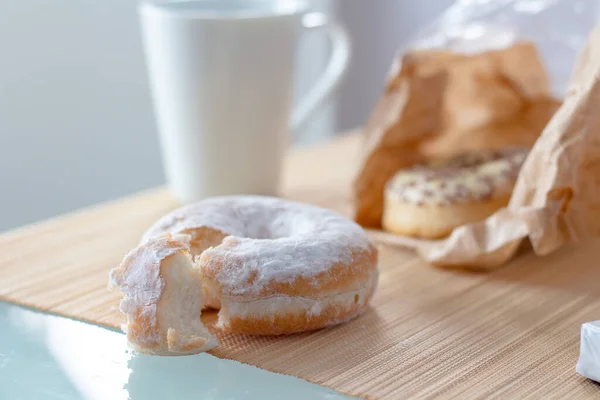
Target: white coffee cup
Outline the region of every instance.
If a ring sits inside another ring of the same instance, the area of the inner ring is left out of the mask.
[[[327,98],[336,87],[346,68],[349,57],[349,43],[343,27],[328,22],[322,13],[307,13],[307,3],[299,0],[203,0],[199,1],[147,1],[140,4],[140,15],[147,62],[167,181],[173,193],[180,202],[189,203],[214,195],[245,194],[276,195],[280,176],[282,157],[290,139],[289,131],[296,131]],[[303,101],[292,111],[292,103],[295,54],[300,36],[307,28],[326,28],[333,45],[331,59],[324,73]]]

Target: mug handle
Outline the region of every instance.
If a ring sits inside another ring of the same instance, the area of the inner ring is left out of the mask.
[[[292,131],[297,134],[307,120],[331,95],[337,88],[347,69],[349,62],[351,50],[350,40],[344,27],[337,23],[330,21],[326,14],[319,12],[313,12],[303,15],[302,22],[305,29],[326,29],[332,45],[332,52],[327,66],[324,72],[295,109],[292,114],[291,123]]]

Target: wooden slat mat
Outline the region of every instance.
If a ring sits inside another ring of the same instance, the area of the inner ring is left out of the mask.
[[[273,371],[297,376],[349,394],[372,398],[600,398],[600,387],[575,373],[581,323],[600,318],[600,242],[565,249],[549,257],[537,258],[527,251],[507,267],[487,275],[441,270],[425,264],[408,251],[381,246],[380,261],[381,275],[378,289],[370,310],[361,317],[341,326],[312,333],[270,338],[221,334],[222,345],[212,353],[216,356],[233,359]],[[106,290],[108,272],[139,239],[141,234],[156,218],[177,206],[165,190],[156,190],[3,234],[0,238],[0,297],[9,301],[117,328],[124,320],[117,310],[119,295]],[[359,144],[354,136],[321,148],[297,153],[289,158],[285,176],[284,194],[288,197],[329,207],[345,213],[349,211],[348,190],[353,154]]]

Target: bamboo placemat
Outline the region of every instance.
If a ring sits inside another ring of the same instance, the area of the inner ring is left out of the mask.
[[[380,250],[380,282],[370,310],[360,318],[341,326],[312,333],[278,337],[257,337],[221,334],[222,345],[212,352],[215,356],[233,359],[273,371],[297,376],[349,394],[373,398],[600,398],[600,387],[576,374],[574,370],[579,348],[580,323],[600,318],[600,241],[564,249],[548,257],[536,257],[527,251],[508,266],[493,273],[479,274],[441,270],[428,266],[408,251],[382,246]],[[106,290],[108,270],[119,263],[123,255],[138,242],[141,234],[154,220],[178,205],[162,188],[0,235],[0,298],[20,304],[116,328],[124,321],[117,308],[119,296]],[[285,196],[335,209],[345,213],[349,211],[348,185],[351,177],[354,152],[358,147],[357,137],[351,136],[319,148],[295,153],[288,158],[283,192]]]

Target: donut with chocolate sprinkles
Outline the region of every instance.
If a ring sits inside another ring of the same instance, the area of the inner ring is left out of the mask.
[[[430,239],[447,237],[456,227],[485,219],[499,209],[505,207],[509,200],[521,167],[529,152],[528,148],[517,147],[494,150],[486,150],[464,153],[448,159],[435,160],[425,165],[418,165],[399,171],[387,182],[384,199],[384,212],[382,222],[383,228],[387,231],[398,234]]]

